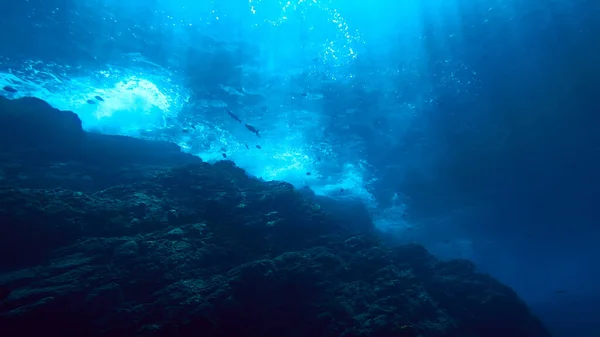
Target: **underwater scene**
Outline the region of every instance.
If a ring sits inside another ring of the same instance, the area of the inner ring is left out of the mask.
[[[184,337],[600,337],[600,19],[600,1],[589,0],[79,0],[1,0],[0,7],[0,336],[133,336]]]

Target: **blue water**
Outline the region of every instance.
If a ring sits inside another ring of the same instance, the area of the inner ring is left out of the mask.
[[[594,1],[406,0],[402,1],[276,0],[25,0],[0,2],[0,86],[12,86],[18,93],[5,93],[9,97],[36,96],[61,109],[77,112],[87,130],[171,141],[209,162],[230,159],[253,175],[268,180],[284,180],[298,187],[308,186],[318,194],[344,199],[358,199],[368,205],[378,226],[402,242],[417,241],[439,256],[474,259],[478,266],[513,287],[560,336],[599,336],[597,311],[600,307],[600,270],[596,262],[600,256],[600,228],[596,211],[600,148],[599,109],[600,4]],[[260,138],[243,127],[246,122],[260,129]],[[244,121],[240,124],[227,114],[229,109]]]

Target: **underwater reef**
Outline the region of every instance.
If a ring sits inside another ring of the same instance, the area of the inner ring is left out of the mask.
[[[243,336],[446,337],[546,337],[551,335],[512,290],[490,276],[478,272],[471,262],[464,260],[440,261],[416,244],[395,246],[384,243],[363,206],[305,194],[285,182],[265,182],[249,176],[229,160],[208,164],[168,143],[85,132],[75,113],[56,110],[35,97],[12,100],[0,97],[0,336],[30,336],[50,333],[57,336]]]

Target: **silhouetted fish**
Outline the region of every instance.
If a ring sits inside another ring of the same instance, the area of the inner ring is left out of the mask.
[[[259,145],[256,145],[257,150],[258,149],[262,149],[263,148]]]
[[[246,144],[244,144],[247,149],[249,149],[249,146]]]
[[[182,129],[182,133],[188,133],[192,131],[190,130],[194,130],[196,129],[194,125],[189,124],[189,125],[183,127]]]
[[[237,122],[242,123],[242,121],[237,115],[232,112],[233,111],[228,110],[227,113],[230,117],[237,121]]]
[[[222,153],[222,157],[224,158],[228,158],[227,157],[226,153]]]
[[[18,91],[12,87],[8,86],[4,86],[3,89],[4,90],[11,93],[15,93]]]
[[[104,99],[100,96],[96,95],[95,98],[96,100],[100,101],[104,101]]]
[[[306,172],[306,175],[309,176],[311,175],[311,172]]]
[[[96,104],[96,101],[90,99],[90,100],[85,101],[87,102],[87,103],[92,105]]]
[[[247,124],[245,124],[245,127],[250,131],[256,134],[257,137],[260,137],[259,132],[260,130],[251,125]]]

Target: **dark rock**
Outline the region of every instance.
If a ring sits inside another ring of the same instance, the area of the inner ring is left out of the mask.
[[[175,145],[84,133],[74,114],[57,111],[36,99],[2,100],[0,114],[2,132],[18,126],[27,130],[36,125],[39,134],[1,135],[0,148],[6,149],[0,160],[0,332],[2,336],[33,336],[50,332],[62,336],[250,336],[473,337],[549,337],[548,333],[512,290],[488,276],[477,272],[469,260],[439,261],[418,244],[389,248],[374,232],[365,207],[310,195],[309,199],[285,182],[262,182],[249,176],[228,160],[211,165],[184,154]],[[90,177],[85,184],[75,183],[82,177]],[[14,117],[24,110],[30,118]]]
[[[150,141],[121,136],[96,134],[84,132],[80,120],[73,112],[57,110],[51,107],[45,102],[36,98],[24,98],[13,100],[0,96],[0,148],[5,154],[22,162],[77,161],[90,165],[105,167],[118,165],[122,167],[128,165],[180,165],[188,163],[201,162],[199,158],[182,152],[179,146],[166,142]]]
[[[322,196],[314,196],[313,198],[314,202],[320,205],[324,211],[335,218],[337,222],[343,223],[347,230],[353,230],[361,232],[374,230],[373,222],[368,210],[364,204],[357,200],[345,200],[341,201]]]
[[[49,156],[57,157],[68,152],[74,153],[78,151],[84,135],[79,118],[72,112],[56,110],[47,103],[37,98],[24,98],[13,100],[0,96],[0,151],[5,152],[12,152],[23,151],[28,153],[33,149],[37,149],[36,154],[42,156],[45,150]]]

